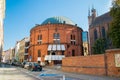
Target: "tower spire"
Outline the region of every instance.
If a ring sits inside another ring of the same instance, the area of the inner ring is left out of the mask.
[[[90,6],[88,9],[88,16],[90,16]]]
[[[94,9],[94,5],[92,3],[92,9]]]

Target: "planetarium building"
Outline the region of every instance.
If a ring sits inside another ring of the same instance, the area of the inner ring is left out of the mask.
[[[83,30],[79,27],[72,21],[68,18],[61,16],[57,16],[55,17],[51,17],[45,20],[42,24],[38,25],[37,25],[30,30],[30,39],[29,56],[29,61],[34,62],[40,62],[42,66],[43,65],[51,65],[60,64],[62,63],[62,59],[66,57],[77,56],[83,55],[82,54],[82,32]]]

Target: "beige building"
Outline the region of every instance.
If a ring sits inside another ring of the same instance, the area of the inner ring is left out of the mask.
[[[11,48],[5,51],[3,51],[2,60],[2,62],[7,63],[11,63],[13,58],[12,54],[13,48]]]
[[[25,46],[25,43],[24,45],[25,41],[23,38],[20,42],[19,40],[20,45],[18,46],[20,46],[18,52],[19,61],[22,62],[24,61],[24,56],[25,48],[24,50]]]
[[[5,0],[0,0],[0,61],[1,63],[3,49],[3,37],[4,33],[3,35],[4,30],[3,32],[3,26],[4,22],[3,22],[5,15]]]
[[[24,38],[20,41],[19,42],[18,57],[19,62],[27,61],[28,59],[28,54],[29,42],[29,37],[26,37]]]

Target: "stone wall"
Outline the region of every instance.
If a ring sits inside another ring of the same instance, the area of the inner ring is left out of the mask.
[[[116,67],[115,64],[115,56],[116,52],[118,54],[120,54],[120,49],[114,49],[112,50],[106,50],[106,53],[105,54],[97,55],[86,56],[72,57],[67,57],[62,60],[62,70],[68,72],[82,73],[85,74],[99,75],[114,76],[120,77],[120,67]]]

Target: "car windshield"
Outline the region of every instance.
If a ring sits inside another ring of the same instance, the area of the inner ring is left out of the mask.
[[[38,66],[38,64],[36,63],[33,64],[36,66]]]

